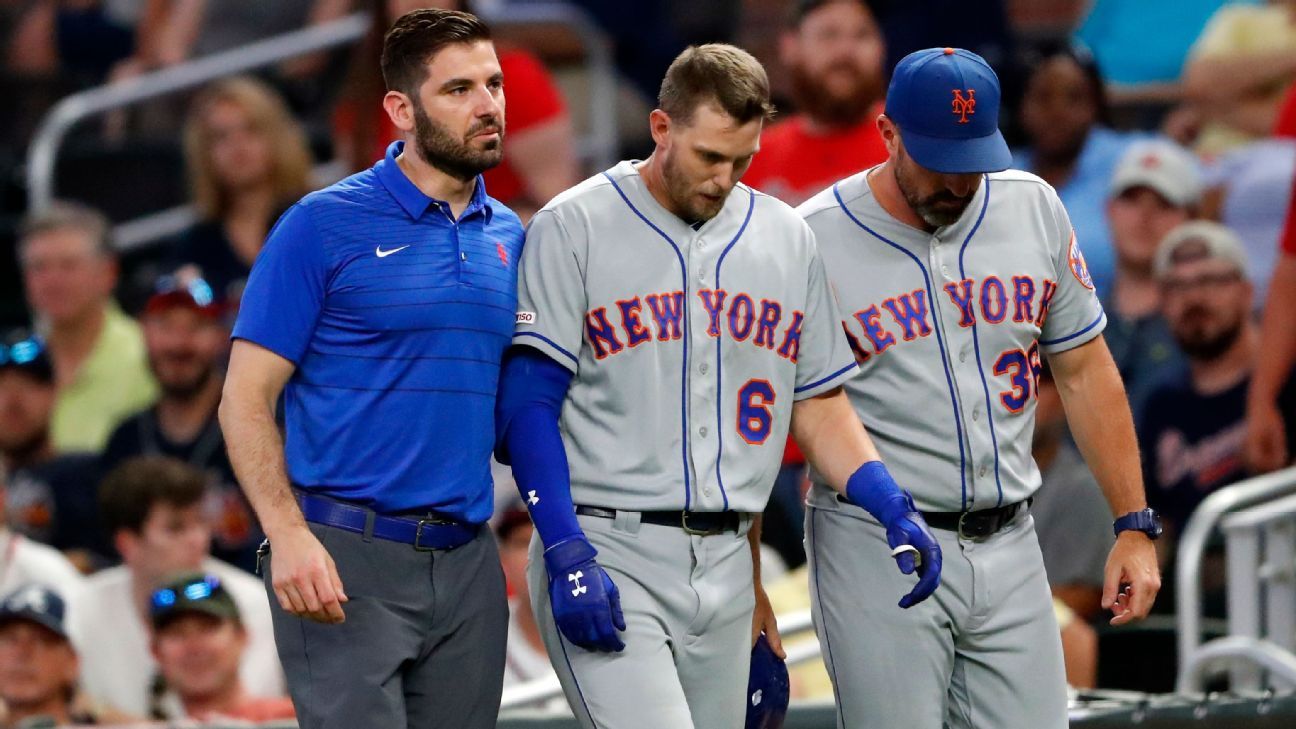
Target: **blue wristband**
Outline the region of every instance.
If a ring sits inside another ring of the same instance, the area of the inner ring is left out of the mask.
[[[881,461],[870,461],[865,463],[851,475],[846,484],[846,497],[853,503],[865,509],[883,525],[888,525],[898,517],[914,509],[911,498],[897,484]]]

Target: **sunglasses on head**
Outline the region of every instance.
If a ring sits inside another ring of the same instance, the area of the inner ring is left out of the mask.
[[[155,591],[151,600],[154,611],[166,609],[176,604],[177,600],[182,596],[189,601],[194,602],[209,599],[220,585],[220,580],[214,576],[208,576],[186,583],[178,589],[166,588]]]
[[[34,337],[30,337],[11,345],[0,344],[0,366],[9,365],[26,365],[36,360],[46,351],[42,341]]]
[[[164,275],[157,280],[154,293],[158,295],[181,293],[192,299],[197,306],[202,307],[211,306],[215,301],[213,290],[209,283],[201,278],[184,279],[174,275]]]

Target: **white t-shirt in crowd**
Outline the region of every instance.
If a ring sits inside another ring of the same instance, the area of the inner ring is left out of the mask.
[[[148,628],[134,602],[128,567],[118,566],[98,573],[90,577],[73,614],[72,634],[81,640],[82,685],[91,696],[127,713],[141,716],[146,714],[150,689],[156,669],[149,647]],[[238,606],[249,640],[239,675],[248,692],[257,696],[282,696],[286,694],[286,685],[275,646],[269,605],[263,583],[252,575],[224,562],[208,558],[201,569],[219,578]]]

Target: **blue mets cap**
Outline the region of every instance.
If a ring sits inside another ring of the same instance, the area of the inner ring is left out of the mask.
[[[958,174],[1000,171],[1010,166],[1011,155],[998,126],[1000,87],[996,73],[979,55],[963,49],[931,48],[909,54],[898,63],[893,73],[886,99],[886,114],[898,127],[907,153],[921,166],[936,172]]]

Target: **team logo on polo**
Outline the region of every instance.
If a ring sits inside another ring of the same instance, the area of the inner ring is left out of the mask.
[[[506,268],[508,265],[508,252],[502,243],[497,243],[497,253],[502,263]]]
[[[1071,271],[1077,280],[1085,287],[1092,290],[1094,285],[1086,264],[1075,237],[1074,232],[1072,232],[1068,254],[1068,264]]]
[[[966,90],[967,96],[962,95],[964,90],[958,89],[952,89],[953,98],[951,103],[953,115],[958,116],[958,123],[964,124],[969,123],[968,115],[975,114],[976,99],[975,101],[975,89],[970,88]]]

